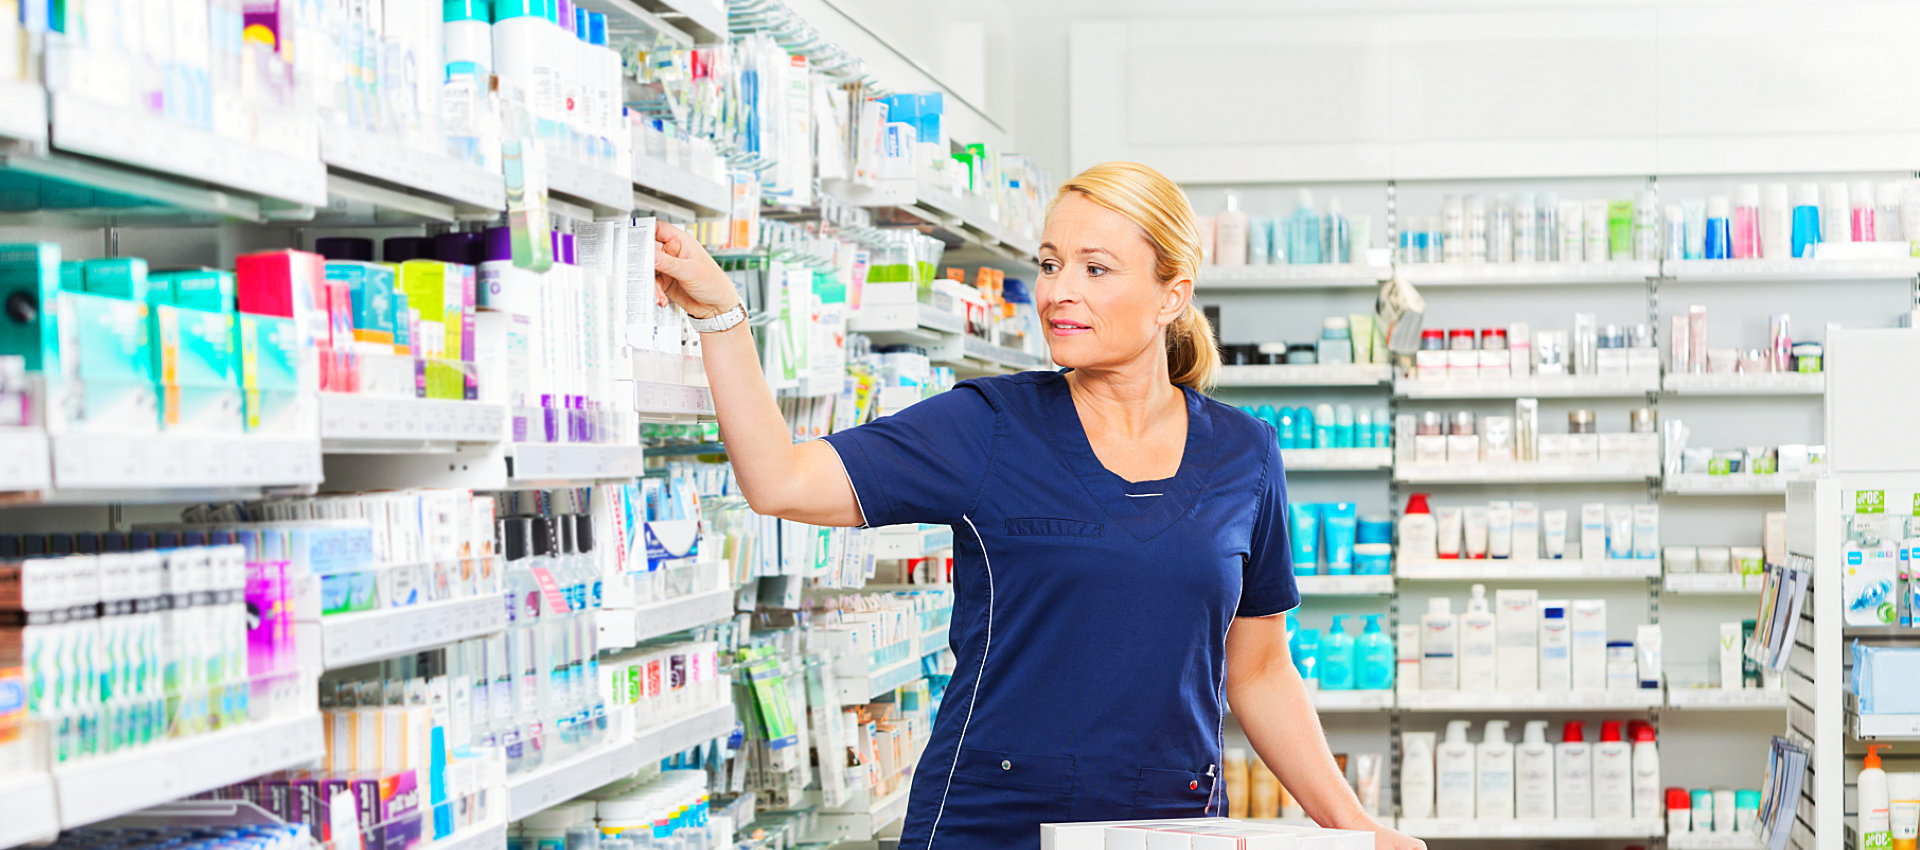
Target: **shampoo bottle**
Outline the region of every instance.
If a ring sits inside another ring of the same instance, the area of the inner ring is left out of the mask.
[[[1215,264],[1222,266],[1243,266],[1247,264],[1249,237],[1249,215],[1239,209],[1237,194],[1229,191],[1226,195],[1226,209],[1216,217],[1215,250]]]
[[[1294,214],[1290,263],[1296,264],[1318,264],[1323,262],[1321,255],[1321,233],[1320,218],[1313,209],[1311,190],[1302,188],[1299,193],[1299,204]]]
[[[1641,819],[1662,817],[1664,807],[1663,790],[1661,783],[1659,758],[1653,725],[1642,721],[1636,721],[1631,725],[1633,741],[1632,765],[1633,817]]]
[[[1302,679],[1310,689],[1318,688],[1319,684],[1319,635],[1317,629],[1294,629],[1290,648],[1293,661]]]
[[[1821,240],[1821,216],[1819,204],[1819,189],[1816,183],[1803,183],[1796,190],[1792,216],[1791,232],[1792,256],[1796,258],[1812,257],[1815,248]]]
[[[1602,724],[1599,742],[1592,746],[1593,771],[1593,816],[1599,819],[1610,820],[1631,818],[1633,811],[1632,779],[1633,775],[1631,746],[1623,740],[1620,720],[1606,720]]]
[[[1406,818],[1431,818],[1434,812],[1435,798],[1435,754],[1436,734],[1431,732],[1409,732],[1402,735],[1404,752],[1400,777],[1400,797],[1401,815]]]
[[[1514,747],[1506,740],[1507,720],[1487,720],[1482,743],[1477,750],[1477,791],[1476,795],[1478,818],[1485,820],[1511,820],[1514,816]]]
[[[1451,612],[1449,599],[1440,597],[1429,599],[1429,613],[1421,617],[1421,690],[1458,690],[1458,620]]]
[[[1392,688],[1396,661],[1393,642],[1383,631],[1379,622],[1380,615],[1369,613],[1364,631],[1356,643],[1355,687],[1362,690],[1386,690]]]
[[[1884,744],[1869,744],[1863,768],[1858,775],[1858,821],[1856,827],[1857,842],[1855,850],[1880,850],[1891,847],[1890,795],[1887,776],[1882,768],[1879,750],[1890,748]]]
[[[1327,690],[1351,690],[1354,686],[1355,647],[1353,638],[1344,630],[1345,615],[1336,615],[1333,619],[1332,626],[1320,646],[1319,678],[1321,688]]]
[[[1475,813],[1476,751],[1474,745],[1468,740],[1469,720],[1453,720],[1448,723],[1445,740],[1436,748],[1436,816],[1443,819],[1472,817]]]
[[[1792,256],[1793,248],[1791,236],[1793,228],[1793,209],[1788,188],[1785,184],[1767,184],[1765,190],[1759,256],[1769,259],[1778,259]]]
[[[1228,804],[1228,818],[1244,818],[1248,816],[1250,798],[1249,793],[1250,778],[1248,760],[1248,754],[1245,749],[1233,748],[1225,751],[1223,768]]]
[[[1407,507],[1399,521],[1399,554],[1401,558],[1413,560],[1429,560],[1438,558],[1436,521],[1428,505],[1428,493],[1414,493],[1409,498]]]
[[[1590,745],[1584,742],[1584,724],[1580,721],[1567,721],[1563,730],[1563,741],[1555,746],[1555,768],[1556,816],[1560,819],[1587,819],[1593,816],[1592,754]]]
[[[1459,623],[1459,653],[1458,657],[1460,689],[1464,691],[1495,691],[1498,672],[1496,657],[1497,649],[1496,618],[1489,608],[1484,585],[1476,584],[1472,586],[1467,612],[1461,615]]]
[[[1524,728],[1523,740],[1515,750],[1515,818],[1547,821],[1554,817],[1556,801],[1554,785],[1555,773],[1555,751],[1553,745],[1546,741],[1545,734],[1548,722],[1543,720],[1528,721]]]

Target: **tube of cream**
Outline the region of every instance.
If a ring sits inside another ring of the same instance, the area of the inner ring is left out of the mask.
[[[1321,505],[1314,503],[1289,503],[1288,507],[1291,523],[1291,541],[1295,575],[1313,575],[1317,573],[1319,564],[1320,514]]]
[[[1632,506],[1624,505],[1608,505],[1606,509],[1606,521],[1607,557],[1611,559],[1629,559],[1633,557],[1634,549],[1633,541],[1634,521],[1634,511]]]
[[[1357,795],[1363,807],[1369,814],[1380,815],[1380,797],[1382,768],[1382,755],[1377,753],[1362,753],[1355,756],[1355,774]]]
[[[1488,533],[1488,517],[1489,511],[1486,506],[1469,506],[1464,509],[1464,546],[1463,557],[1470,559],[1484,559],[1487,555]]]
[[[1549,560],[1556,560],[1564,558],[1567,529],[1568,512],[1564,510],[1546,510],[1541,515],[1544,540],[1543,558]]]
[[[1579,557],[1584,560],[1604,560],[1607,555],[1606,537],[1607,533],[1607,516],[1606,505],[1599,503],[1582,504],[1580,529],[1580,550]]]
[[[1633,558],[1638,559],[1653,559],[1658,557],[1659,551],[1658,537],[1659,533],[1659,509],[1657,505],[1639,505],[1633,507]]]
[[[1511,501],[1493,501],[1488,508],[1488,557],[1496,559],[1506,559],[1511,557],[1514,532],[1514,511]]]
[[[1455,559],[1460,557],[1463,516],[1462,508],[1457,507],[1438,507],[1433,509],[1437,525],[1437,551],[1440,559]]]
[[[1334,503],[1323,506],[1322,524],[1324,531],[1327,575],[1351,575],[1353,571],[1353,551],[1357,529],[1356,507],[1355,503]]]

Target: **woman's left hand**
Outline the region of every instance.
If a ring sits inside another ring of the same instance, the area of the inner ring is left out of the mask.
[[[1374,833],[1375,837],[1375,850],[1426,850],[1427,846],[1424,841],[1401,833],[1381,824],[1369,817],[1359,823],[1341,828]]]

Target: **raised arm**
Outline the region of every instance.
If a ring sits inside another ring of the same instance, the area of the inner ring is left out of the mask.
[[[728,330],[706,334],[702,340],[705,367],[721,431],[737,481],[751,508],[761,514],[822,526],[862,526],[861,508],[835,450],[821,440],[796,445],[767,382],[748,325],[743,321]],[[662,221],[656,225],[656,280],[660,305],[669,299],[696,318],[710,318],[729,311],[741,303],[732,282],[700,244],[683,231]]]

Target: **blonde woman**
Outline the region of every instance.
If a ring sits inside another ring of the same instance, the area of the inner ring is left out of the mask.
[[[1190,301],[1202,253],[1194,213],[1178,185],[1142,164],[1108,162],[1063,184],[1050,207],[1040,248],[1036,303],[1057,372],[1039,371],[975,380],[891,416],[817,441],[794,445],[763,375],[734,287],[698,244],[676,228],[660,226],[658,268],[661,292],[697,318],[720,427],[743,493],[757,512],[824,526],[944,523],[955,528],[953,650],[958,665],[914,781],[901,845],[904,850],[1038,847],[1040,823],[1223,815],[1222,736],[1229,700],[1256,751],[1319,824],[1376,832],[1382,850],[1425,846],[1378,824],[1363,810],[1332,758],[1307,692],[1290,661],[1282,613],[1299,605],[1287,537],[1286,486],[1274,431],[1244,413],[1203,396],[1219,364],[1210,326]]]

